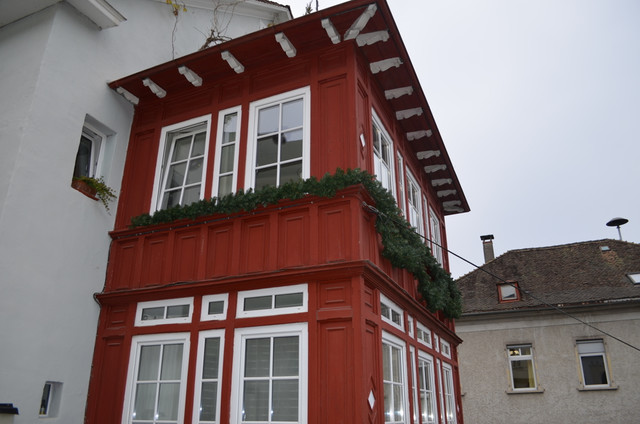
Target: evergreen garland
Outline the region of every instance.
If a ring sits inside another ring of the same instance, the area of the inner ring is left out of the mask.
[[[362,184],[373,199],[377,210],[376,229],[381,236],[383,247],[382,255],[389,260],[394,267],[406,269],[418,280],[418,291],[426,302],[427,308],[433,312],[440,310],[449,318],[458,318],[462,312],[461,295],[450,274],[443,269],[435,259],[422,238],[403,217],[392,194],[384,188],[373,175],[358,169],[344,171],[339,168],[333,176],[328,174],[319,180],[314,177],[284,184],[279,187],[268,186],[258,191],[241,191],[219,198],[214,198],[155,212],[153,215],[145,214],[132,218],[131,228],[166,223],[185,218],[195,219],[199,217],[217,214],[231,214],[243,211],[251,211],[260,206],[273,205],[284,199],[296,200],[308,195],[326,198],[335,197],[337,191],[355,185]]]

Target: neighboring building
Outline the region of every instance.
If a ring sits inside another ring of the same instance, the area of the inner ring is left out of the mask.
[[[640,244],[607,239],[549,247],[512,250],[488,262],[482,268],[495,276],[477,269],[457,280],[463,295],[463,317],[456,321],[458,334],[464,341],[459,350],[459,356],[464,409],[466,421],[480,424],[501,422],[516,423],[546,422],[601,423],[629,423],[638,421],[638,393],[640,389],[640,369],[638,365],[640,336]],[[484,237],[484,245],[493,256],[491,237]]]
[[[0,423],[36,423],[39,417],[47,417],[47,422],[81,423],[84,417],[99,308],[92,295],[103,290],[110,242],[108,232],[114,225],[116,203],[111,204],[111,214],[98,202],[71,188],[72,175],[103,176],[107,184],[119,193],[134,110],[133,106],[107,86],[107,81],[198,50],[202,46],[214,16],[213,2],[179,1],[187,7],[175,17],[172,6],[161,0],[26,0],[2,0],[0,4],[0,167],[0,403],[12,403],[14,408],[0,409]],[[233,17],[220,8],[215,16],[226,26],[228,36],[239,36],[291,18],[289,8],[271,2],[251,1],[235,7]]]
[[[469,209],[388,5],[382,0],[353,0],[112,81],[110,87],[136,104],[110,251],[105,288],[95,297],[101,306],[86,418],[88,423],[382,423],[462,423],[457,360],[458,339],[451,319],[425,308],[413,276],[384,258],[374,215],[370,193],[360,184],[342,190],[334,197],[308,196],[231,214],[218,214],[129,229],[133,217],[146,213],[171,214],[164,209],[210,197],[333,173],[338,169],[360,169],[374,174],[393,195],[416,230],[446,247],[445,217]],[[449,267],[445,250],[433,243],[434,254],[445,269]]]

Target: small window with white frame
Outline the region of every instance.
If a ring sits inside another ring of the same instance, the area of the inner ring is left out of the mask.
[[[443,355],[444,356],[450,359],[451,357],[451,348],[450,343],[444,340],[441,340],[441,352]]]
[[[83,127],[75,162],[73,178],[78,178],[82,177],[97,178],[101,175],[100,163],[101,153],[105,147],[104,143],[106,139],[106,135],[102,132],[94,125],[89,122],[85,121]]]
[[[206,169],[208,152],[211,114],[162,128],[161,141],[158,154],[151,212],[166,209],[180,205],[187,205],[200,200],[204,198],[204,170]]]
[[[631,273],[627,274],[628,277],[634,285],[640,285],[640,272],[633,272],[635,273]]]
[[[417,322],[417,340],[421,343],[430,348],[432,348],[432,337],[431,330],[419,322]]]
[[[238,318],[279,315],[306,312],[308,307],[308,288],[307,284],[296,285],[246,291],[238,292],[237,315]]]
[[[307,420],[308,367],[308,332],[306,323],[297,323],[260,327],[239,328],[235,330],[234,355],[234,367],[231,396],[231,412],[230,420],[231,424],[252,423],[258,424],[280,422],[303,423]]]
[[[228,293],[220,294],[203,296],[202,300],[201,317],[201,321],[223,320],[226,319],[228,304]]]
[[[250,103],[249,120],[249,128],[245,182],[248,187],[257,190],[267,186],[278,186],[291,181],[308,178],[310,171],[310,91],[309,86]]]
[[[374,173],[384,188],[395,196],[394,177],[394,152],[392,140],[375,111],[372,108],[372,128],[374,163]]]
[[[422,218],[422,200],[421,191],[417,181],[408,168],[406,172],[407,182],[407,198],[408,208],[407,217],[409,222],[417,231],[420,235],[424,235],[424,226]]]
[[[53,418],[58,416],[59,410],[62,387],[62,383],[60,382],[47,381],[44,385],[40,404],[39,415],[40,418]]]
[[[511,380],[511,387],[513,391],[533,391],[537,389],[536,376],[534,362],[533,349],[531,344],[523,344],[521,345],[511,345],[507,346],[507,351],[509,363],[509,369]]]
[[[189,344],[189,333],[174,333],[170,334],[161,334],[134,336],[132,342],[123,413],[122,423],[130,424],[141,423],[150,423],[177,424],[182,421],[184,415]]]
[[[418,371],[419,393],[419,399],[421,422],[423,424],[435,424],[437,419],[437,407],[436,402],[434,362],[432,356],[425,353],[426,352],[418,351]]]
[[[607,361],[604,342],[601,338],[594,340],[577,340],[576,346],[578,354],[582,385],[586,388],[603,388],[610,387],[611,383]]]
[[[439,220],[433,209],[429,208],[429,213],[431,244],[431,250],[432,254],[437,261],[442,265],[443,263],[443,259],[441,235],[440,224]]]
[[[224,330],[210,330],[199,333],[199,340],[197,356],[196,376],[193,415],[193,423],[202,424],[211,424],[220,422],[220,411],[221,385],[224,344]]]
[[[214,177],[212,197],[216,197],[220,198],[235,192],[237,180],[240,132],[241,112],[240,106],[224,110],[219,112],[218,125],[215,154]]]
[[[150,326],[164,324],[170,324],[187,323],[191,322],[193,309],[193,297],[188,298],[184,298],[144,302],[137,303],[135,326]]]
[[[392,301],[382,294],[380,294],[380,308],[382,320],[388,323],[402,331],[404,331],[404,317],[403,310],[394,303]]]

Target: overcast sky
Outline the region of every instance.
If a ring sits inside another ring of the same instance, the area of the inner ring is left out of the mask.
[[[484,263],[480,235],[493,233],[496,256],[512,250],[618,237],[618,231],[605,225],[611,218],[621,216],[630,221],[621,228],[623,240],[640,243],[640,0],[388,0],[391,9],[471,209],[468,213],[451,216],[446,219],[447,235],[450,250],[478,265]],[[450,255],[451,273],[456,278],[472,270],[472,266]],[[289,0],[294,17],[304,14],[305,0]],[[319,0],[321,9],[343,2]]]

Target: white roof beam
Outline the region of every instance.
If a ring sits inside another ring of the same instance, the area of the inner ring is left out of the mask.
[[[409,132],[406,134],[407,138],[409,141],[413,141],[424,137],[431,137],[432,135],[432,131],[430,130],[421,130],[419,131]]]
[[[427,158],[435,157],[439,157],[442,151],[438,150],[429,150],[427,151],[418,151],[416,155],[418,160],[429,159]]]
[[[424,171],[427,173],[431,173],[447,169],[447,166],[444,164],[438,164],[436,165],[429,165],[424,167]]]
[[[389,38],[389,32],[385,30],[381,30],[383,31],[379,31],[363,34],[361,34],[356,37],[356,41],[359,47],[366,45],[370,45],[374,44],[378,42],[386,42]]]
[[[283,32],[278,32],[280,33],[275,34],[275,39],[280,45],[283,50],[289,58],[295,57],[297,53],[296,49],[287,37]]]
[[[326,18],[321,21],[322,26],[326,31],[333,44],[337,44],[341,42],[341,37],[337,30],[329,18]]]
[[[222,59],[224,59],[235,72],[239,74],[243,72],[245,68],[244,67],[230,52],[225,50],[221,54]]]
[[[411,86],[405,86],[407,87],[402,87],[394,89],[386,90],[385,92],[385,96],[387,100],[389,100],[401,97],[407,95],[411,95],[413,92],[413,87]]]
[[[116,92],[121,95],[128,101],[134,105],[138,105],[139,102],[139,98],[128,91],[122,87],[116,87]]]
[[[180,66],[178,69],[179,73],[185,77],[191,84],[197,87],[201,86],[203,82],[202,78],[192,70],[185,66]]]
[[[364,28],[368,22],[373,16],[377,10],[377,6],[374,4],[370,4],[367,8],[354,22],[344,36],[344,40],[348,40],[356,38],[359,34]]]
[[[144,80],[143,78],[143,85],[148,87],[158,98],[163,98],[166,96],[167,92],[149,78],[145,78]]]
[[[418,116],[422,115],[424,109],[420,108],[411,108],[413,109],[408,109],[404,110],[396,111],[396,118],[399,120],[407,119],[414,116]]]

